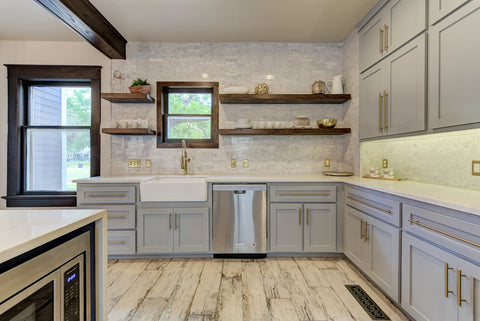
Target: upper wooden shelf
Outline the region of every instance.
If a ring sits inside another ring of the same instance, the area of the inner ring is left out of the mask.
[[[219,131],[220,135],[341,135],[346,134],[351,132],[351,128],[309,128],[305,129],[220,129]]]
[[[148,94],[142,94],[122,93],[102,93],[101,96],[102,98],[114,103],[154,103],[155,99]]]
[[[227,104],[341,104],[351,99],[350,94],[269,94],[265,95],[253,94],[220,94],[220,102]]]
[[[144,135],[156,135],[155,131],[148,128],[103,128],[101,132],[105,134],[116,135],[135,135],[139,136]]]

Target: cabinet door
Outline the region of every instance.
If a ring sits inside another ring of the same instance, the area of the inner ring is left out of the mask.
[[[173,209],[169,208],[139,208],[138,211],[137,252],[146,254],[173,253]]]
[[[379,63],[364,73],[360,75],[360,97],[359,128],[360,132],[359,134],[360,138],[368,138],[382,135],[384,129],[383,128],[383,94],[384,88],[382,78],[382,63]]]
[[[390,53],[397,49],[426,29],[426,0],[391,0],[386,6],[386,15],[390,18],[386,23],[385,40],[386,46],[384,46],[384,51]]]
[[[176,253],[191,253],[200,252],[205,253],[209,251],[209,209],[204,207],[200,208],[174,208],[174,249]]]
[[[426,35],[422,34],[397,51],[387,58],[384,64],[384,70],[386,83],[384,85],[384,104],[383,127],[389,135],[425,130],[426,124],[426,102],[425,98],[426,86],[426,50],[425,45]]]
[[[386,24],[386,18],[382,10],[374,16],[371,21],[360,30],[360,68],[361,72],[365,70],[374,64],[382,58],[384,54],[384,41],[385,37],[384,32],[384,27]]]
[[[470,0],[429,0],[429,23],[433,25],[439,20],[460,6],[469,1]]]
[[[458,307],[458,320],[461,321],[480,321],[480,266],[473,264],[462,259],[459,258],[454,264],[454,268],[457,269],[456,274],[457,278],[461,273],[461,283],[455,282],[457,285],[456,293],[461,293],[460,299],[465,300],[461,302],[460,307]],[[461,284],[461,288],[457,286]],[[456,305],[458,306],[458,300]]]
[[[363,270],[365,263],[365,259],[366,243],[364,237],[365,232],[364,227],[364,214],[348,206],[345,206],[344,217],[344,254],[356,265]]]
[[[434,246],[412,236],[408,234],[403,234],[402,239],[402,296],[401,305],[406,311],[418,321],[453,321],[457,320],[456,291],[454,264],[456,260],[454,256]],[[446,297],[447,291],[454,291]],[[451,270],[446,268],[446,263],[448,263]]]
[[[365,272],[371,277],[373,281],[396,301],[399,302],[399,282],[400,276],[399,272],[400,252],[400,232],[399,228],[394,227],[372,217],[366,216],[366,232],[365,237],[367,240],[368,251],[367,249],[366,267]]]
[[[303,218],[302,205],[300,204],[286,203],[280,204],[276,203],[270,205],[270,248],[271,252],[302,252],[302,230]]]
[[[480,23],[480,1],[473,0],[429,29],[429,53],[429,105],[431,128],[438,128],[480,122],[480,113],[478,93],[478,76],[480,72],[480,65],[477,60],[480,55],[480,42],[477,34]]]
[[[336,204],[304,204],[304,252],[336,252]]]

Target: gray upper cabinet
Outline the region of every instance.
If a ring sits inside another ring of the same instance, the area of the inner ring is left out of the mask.
[[[426,29],[426,0],[390,0],[360,31],[360,71],[364,71],[377,62],[399,48],[404,44]]]
[[[379,136],[414,132],[426,129],[426,101],[425,97],[426,89],[426,35],[422,34],[382,61],[360,75],[360,133],[360,138],[369,138]]]
[[[480,39],[477,34],[480,24],[480,0],[473,0],[430,28],[429,53],[429,99],[430,128],[439,128],[480,122],[479,94],[478,96],[480,68],[478,61],[480,54]]]
[[[447,15],[456,9],[470,0],[429,0],[429,22],[432,26],[434,24]]]

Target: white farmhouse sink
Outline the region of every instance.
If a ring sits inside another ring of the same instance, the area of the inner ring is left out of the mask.
[[[182,202],[205,201],[207,200],[207,186],[206,177],[201,177],[197,176],[193,177],[185,176],[174,176],[172,177],[155,177],[149,180],[140,183],[140,200],[143,202]]]

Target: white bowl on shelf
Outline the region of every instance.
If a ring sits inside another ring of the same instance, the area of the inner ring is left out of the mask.
[[[248,94],[249,92],[249,88],[245,87],[237,87],[233,86],[235,87],[228,87],[224,88],[224,93],[227,94]]]

